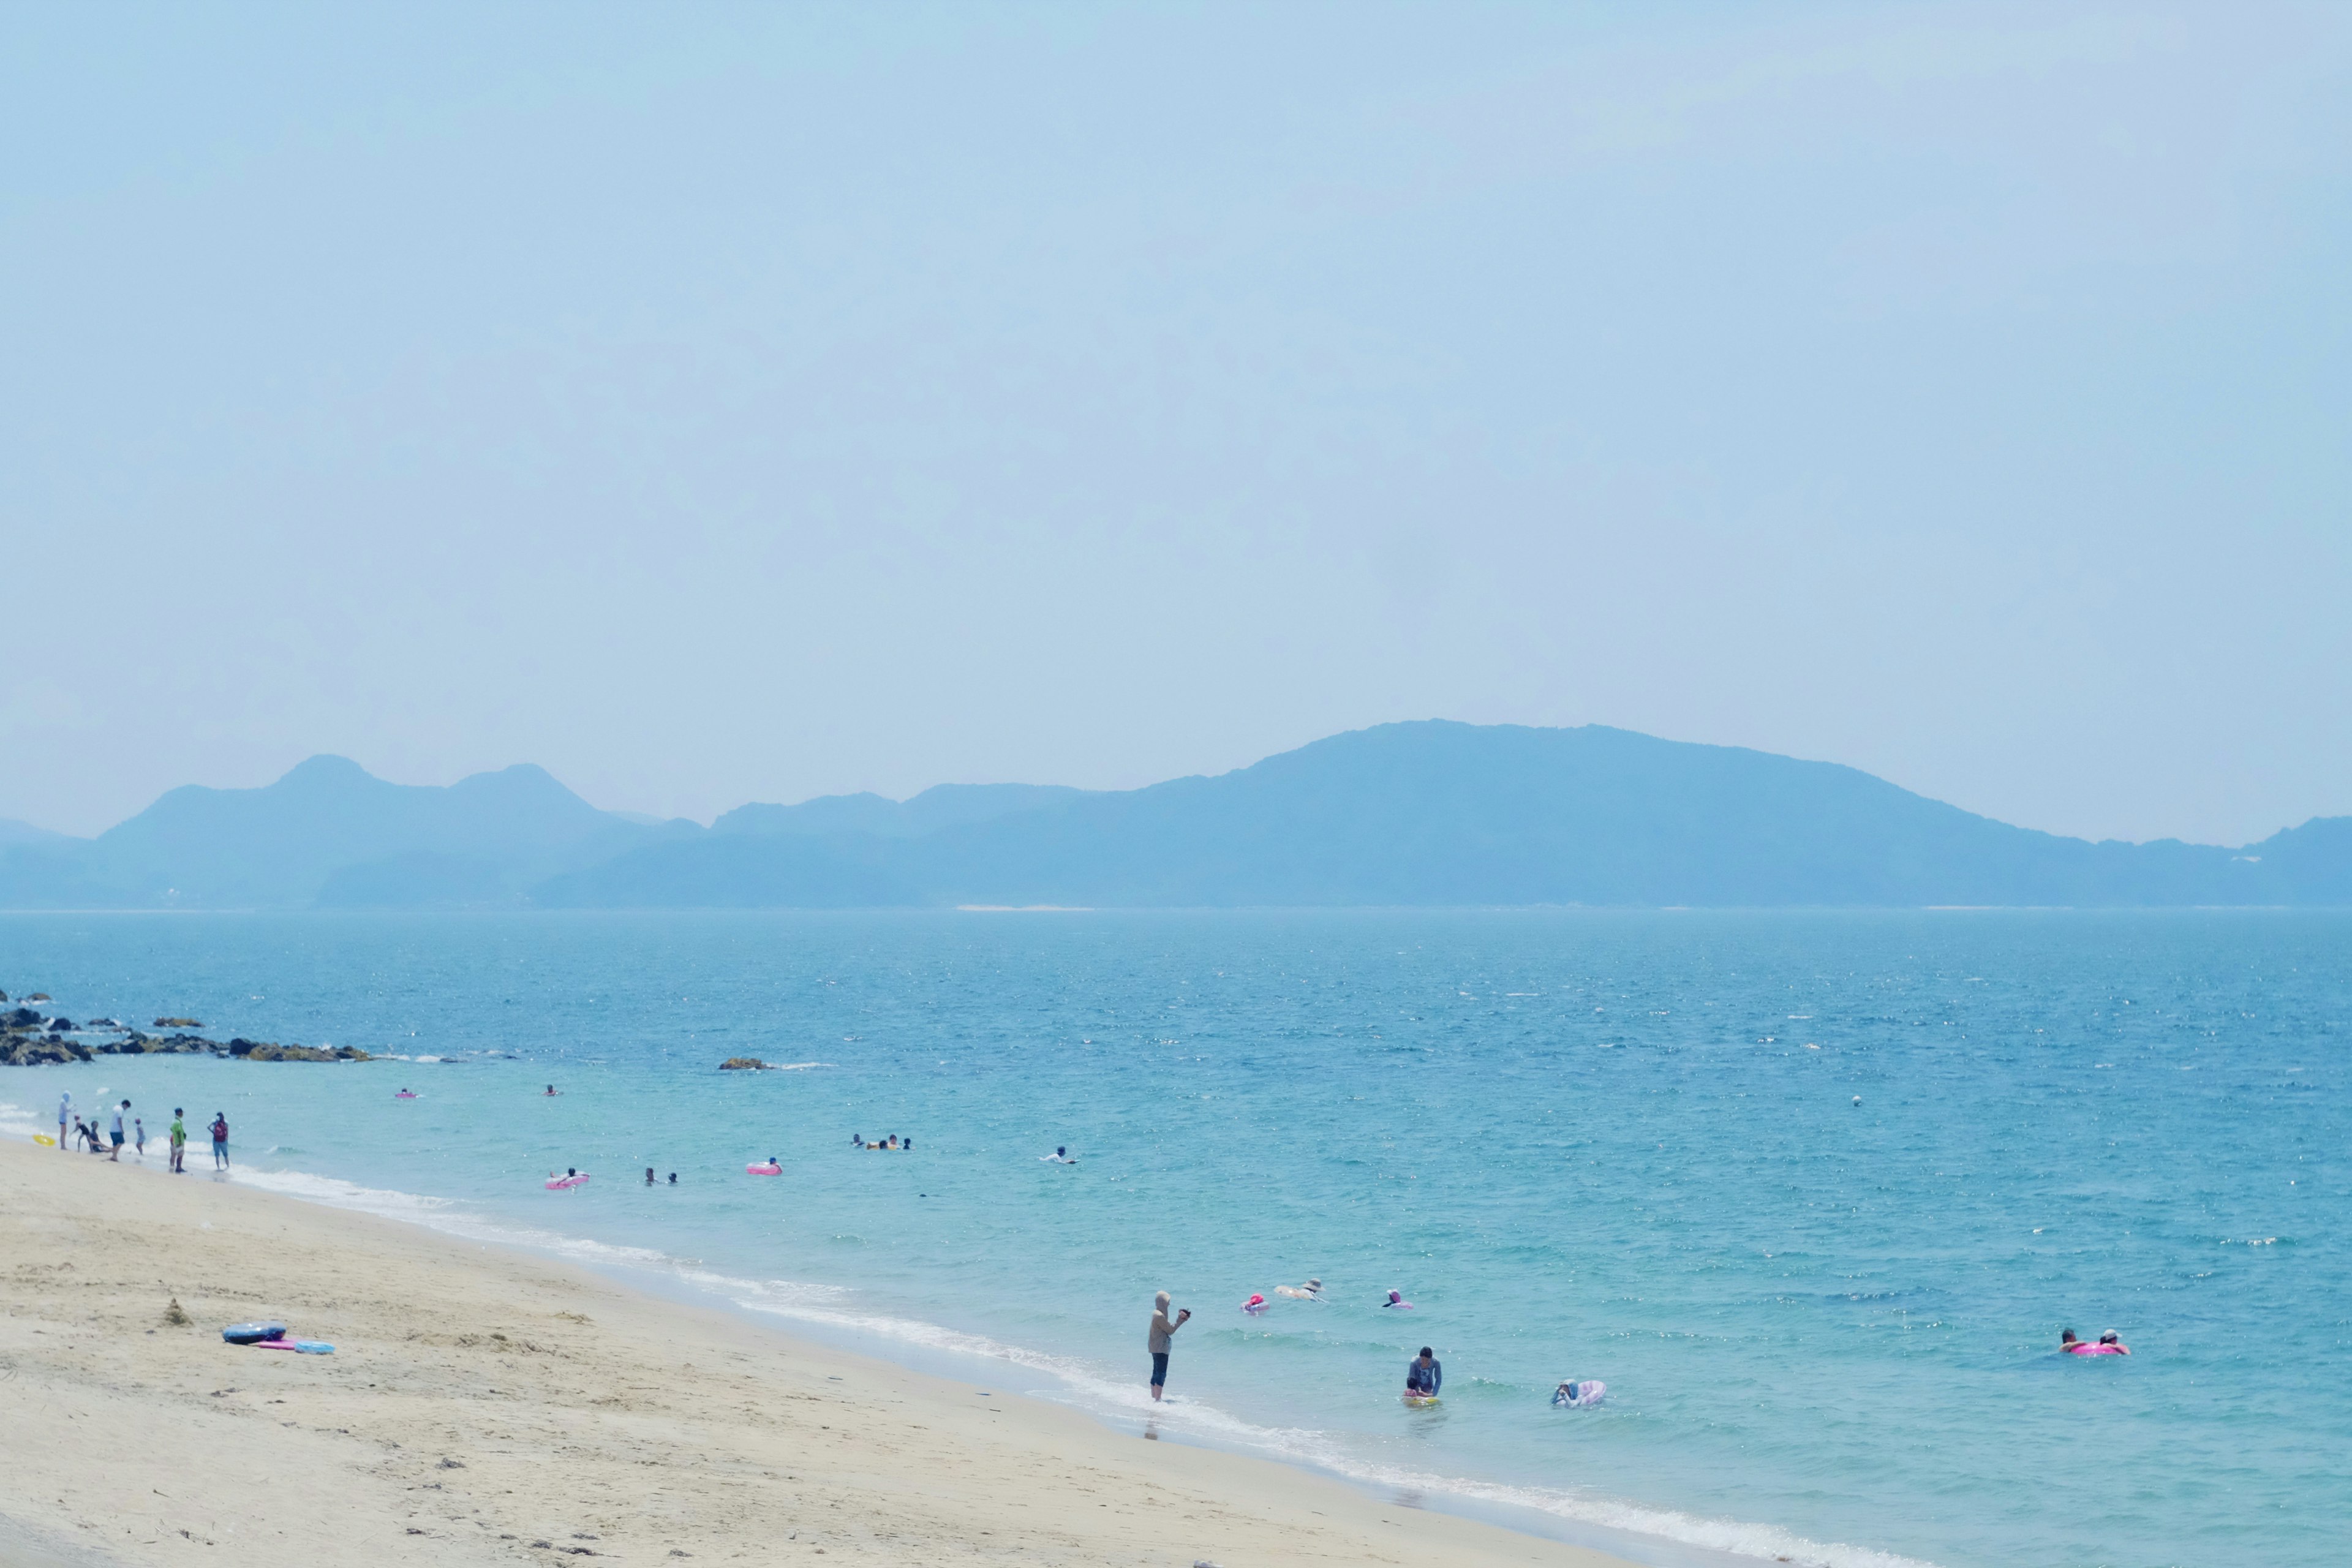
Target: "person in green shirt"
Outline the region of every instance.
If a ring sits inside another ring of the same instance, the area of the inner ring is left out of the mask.
[[[186,1132],[183,1118],[184,1114],[184,1110],[175,1107],[169,1128],[170,1153],[170,1171],[176,1173],[184,1173],[184,1161]]]

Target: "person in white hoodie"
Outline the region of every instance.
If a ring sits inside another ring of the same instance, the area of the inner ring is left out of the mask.
[[[67,1090],[61,1097],[58,1113],[58,1146],[61,1152],[68,1148],[68,1127],[72,1119],[71,1112],[72,1101],[70,1092]]]

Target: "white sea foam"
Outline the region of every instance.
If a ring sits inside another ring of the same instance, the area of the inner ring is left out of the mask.
[[[754,1313],[996,1363],[1052,1378],[1066,1389],[1067,1402],[1102,1415],[1156,1419],[1164,1428],[1213,1446],[1238,1448],[1324,1470],[1369,1487],[1447,1496],[1477,1504],[1538,1512],[1572,1522],[1729,1554],[1820,1568],[1934,1568],[1919,1560],[1849,1544],[1815,1542],[1777,1527],[1697,1516],[1601,1495],[1436,1475],[1364,1459],[1331,1432],[1258,1425],[1194,1400],[1153,1404],[1132,1379],[1115,1378],[1093,1363],[1043,1352],[918,1319],[861,1310],[849,1290],[831,1284],[743,1279],[707,1268],[698,1260],[492,1220],[459,1201],[375,1188],[306,1173],[247,1169],[233,1173],[236,1182],[304,1200],[378,1215],[480,1243],[521,1247],[594,1266],[631,1268],[660,1274]],[[0,1103],[0,1131],[12,1131],[24,1114],[17,1107]]]
[[[457,1201],[359,1185],[338,1179],[289,1171],[271,1171],[243,1167],[231,1172],[232,1181],[323,1205],[356,1210],[414,1224],[473,1241],[527,1247],[593,1264],[673,1269],[686,1262],[650,1249],[608,1244],[491,1220]]]

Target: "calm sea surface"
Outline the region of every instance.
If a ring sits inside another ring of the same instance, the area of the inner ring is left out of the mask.
[[[54,1121],[55,1101],[131,1099],[155,1136],[176,1104],[231,1120],[241,1178],[477,1235],[503,1234],[982,1381],[1141,1424],[1145,1317],[1161,1287],[1197,1314],[1180,1337],[1161,1435],[1282,1454],[1408,1497],[1531,1508],[1569,1533],[1629,1529],[1659,1542],[1844,1565],[2341,1564],[2352,1537],[2352,916],[2327,914],[1379,913],[0,917],[0,987],[49,991],[70,1016],[193,1015],[211,1034],[353,1045],[406,1058],[343,1068],[145,1058],[0,1072],[12,1134]],[[1408,1355],[1426,1342],[1445,1363],[1444,1403],[1410,1411],[1396,1397]],[[2118,1331],[2135,1354],[2079,1363],[2053,1353],[2061,1328]],[[1244,1316],[1244,1299],[1313,1275],[1330,1299]],[[1551,1410],[1549,1391],[1566,1377],[1608,1382],[1600,1409]],[[912,1153],[851,1153],[852,1136],[911,1135]],[[541,1185],[567,1165],[595,1176],[571,1194]],[[719,1073],[739,1053],[795,1070]]]

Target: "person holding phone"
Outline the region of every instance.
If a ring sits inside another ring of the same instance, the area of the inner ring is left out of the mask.
[[[1152,1360],[1150,1395],[1155,1402],[1161,1401],[1173,1335],[1192,1315],[1189,1309],[1181,1310],[1171,1319],[1169,1313],[1171,1295],[1163,1290],[1157,1293],[1155,1310],[1150,1321],[1149,1348]]]

